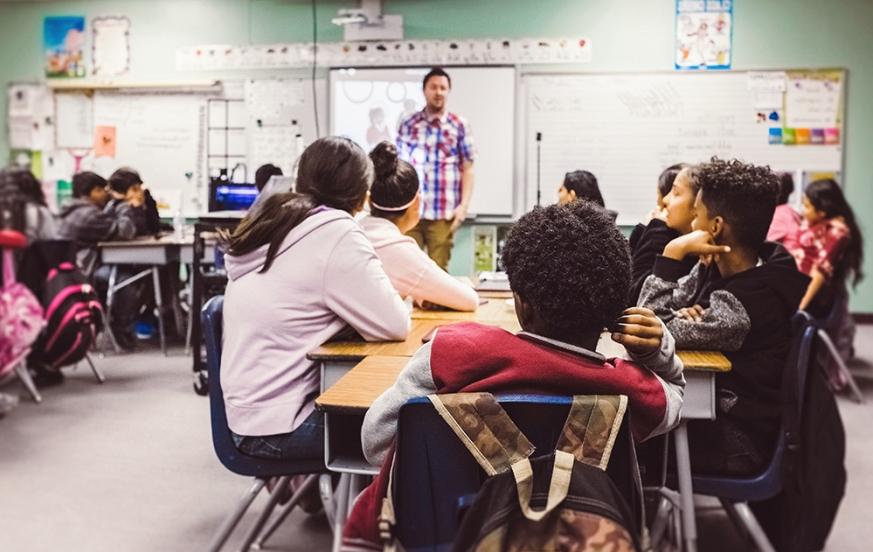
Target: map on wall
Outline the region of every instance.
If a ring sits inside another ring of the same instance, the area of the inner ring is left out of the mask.
[[[675,47],[675,69],[692,70],[725,70],[731,68],[732,24],[732,0],[676,0]]]

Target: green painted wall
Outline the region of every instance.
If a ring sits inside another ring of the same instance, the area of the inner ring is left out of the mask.
[[[873,139],[873,65],[873,0],[737,0],[735,4],[734,69],[757,69],[804,67],[846,67],[849,71],[846,129],[845,174],[847,193],[868,235],[865,269],[871,276],[854,293],[852,309],[859,312],[873,312],[873,183],[871,179],[870,155]],[[190,44],[301,41],[312,39],[311,2],[284,0],[133,0],[115,1],[95,0],[91,1],[0,2],[0,87],[11,81],[38,80],[42,74],[42,19],[45,15],[82,14],[89,16],[123,14],[132,20],[132,80],[212,77],[204,74],[184,75],[175,70],[175,48]],[[586,35],[593,41],[593,61],[583,69],[593,71],[652,71],[672,69],[673,0],[417,0],[386,0],[386,12],[404,15],[407,38]],[[342,31],[329,22],[338,8],[357,5],[353,1],[318,0],[318,33],[321,40],[340,40]],[[452,270],[467,271],[462,260],[471,255],[471,247],[460,239]],[[0,133],[0,155],[6,157],[6,133]],[[5,93],[0,98],[0,117],[5,118]]]

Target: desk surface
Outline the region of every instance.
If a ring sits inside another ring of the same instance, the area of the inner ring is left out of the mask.
[[[400,372],[409,360],[408,356],[395,356],[373,355],[365,358],[349,371],[334,385],[328,389],[316,400],[316,404],[320,409],[336,412],[361,412],[367,410],[375,399],[393,384]],[[721,352],[680,351],[679,355],[686,364],[686,369],[693,371],[712,371],[714,366],[718,367],[717,371],[724,372],[730,370],[730,363]]]
[[[150,236],[142,236],[131,240],[113,241],[99,242],[97,247],[104,248],[128,248],[151,247],[184,246],[193,244],[193,235],[187,235],[180,240],[176,239],[173,234],[166,234],[158,237]]]
[[[464,312],[448,310],[424,310],[417,308],[413,310],[412,319],[429,320],[438,320],[450,322],[473,321],[484,323],[492,323],[496,325],[504,325],[511,326],[514,322],[517,326],[517,320],[513,304],[504,298],[483,298],[487,302],[479,305],[475,312]]]

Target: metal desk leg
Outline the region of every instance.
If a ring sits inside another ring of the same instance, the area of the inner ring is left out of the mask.
[[[341,473],[339,483],[336,492],[336,505],[335,520],[332,550],[334,552],[339,552],[342,545],[342,538],[345,522],[348,514],[349,502],[349,497],[351,490],[351,474],[347,473]]]
[[[111,319],[114,302],[115,289],[117,278],[118,265],[112,265],[110,272],[107,290],[106,306],[106,310],[104,314],[105,330],[108,337],[116,353],[120,353],[121,349],[117,342],[111,327]]]
[[[686,552],[696,552],[697,535],[693,495],[687,427],[687,423],[684,419],[674,431],[677,471],[681,510],[683,538]]]
[[[152,272],[153,282],[158,321],[161,350],[165,357],[167,353],[166,348],[166,340],[163,315],[163,306],[159,270],[157,266],[152,266]]]

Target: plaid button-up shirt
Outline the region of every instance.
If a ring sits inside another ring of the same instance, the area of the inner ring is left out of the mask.
[[[475,153],[474,146],[469,126],[461,117],[453,113],[446,113],[441,117],[428,118],[427,112],[423,110],[412,115],[400,124],[396,140],[399,157],[409,162],[417,171],[421,187],[421,217],[426,220],[444,220],[452,218],[454,209],[460,204],[462,195],[462,179],[464,164],[474,161]]]

